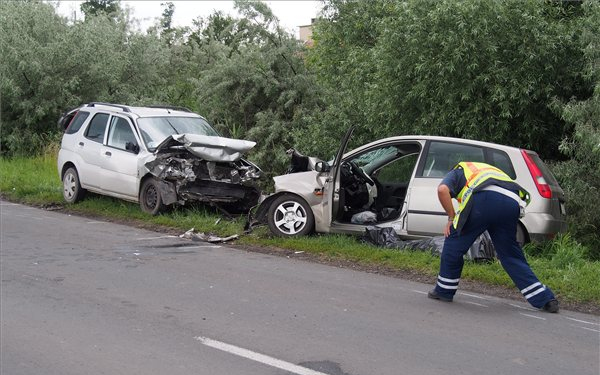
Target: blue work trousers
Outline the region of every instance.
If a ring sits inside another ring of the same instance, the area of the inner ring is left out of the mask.
[[[503,267],[529,303],[536,308],[541,308],[549,301],[555,298],[551,290],[540,282],[529,266],[522,250],[516,240],[516,234],[520,210],[518,203],[513,199],[497,192],[491,191],[476,192],[471,198],[472,202],[472,208],[460,234],[453,228],[445,241],[441,257],[440,269],[435,290],[440,295],[452,299],[457,290],[464,262],[463,257],[473,243],[486,229],[489,233],[495,248],[497,256]]]

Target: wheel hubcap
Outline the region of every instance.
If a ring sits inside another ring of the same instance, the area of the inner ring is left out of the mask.
[[[283,203],[278,206],[274,214],[274,222],[276,227],[284,234],[291,235],[298,233],[305,227],[307,219],[307,214],[304,208],[297,202],[289,201]]]
[[[63,182],[64,194],[65,198],[69,199],[70,201],[75,194],[76,184],[74,176],[70,173],[66,175],[65,176]]]

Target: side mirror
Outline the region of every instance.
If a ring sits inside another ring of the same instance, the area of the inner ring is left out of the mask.
[[[126,142],[125,147],[126,150],[129,151],[134,152],[132,153],[138,154],[140,149],[138,145],[136,143],[132,142]]]
[[[327,162],[321,161],[320,161],[315,164],[315,171],[319,172],[320,173],[326,173],[331,171],[331,167],[330,166]]]

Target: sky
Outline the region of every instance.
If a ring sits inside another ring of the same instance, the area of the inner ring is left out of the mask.
[[[298,36],[299,31],[298,26],[309,25],[312,18],[316,17],[322,6],[321,1],[297,0],[280,0],[278,1],[265,1],[277,17],[284,28]],[[176,7],[173,17],[174,26],[192,26],[192,20],[200,16],[204,17],[212,14],[214,10],[220,10],[233,16],[239,16],[233,7],[233,1],[188,1],[172,1]],[[129,6],[133,11],[132,16],[141,21],[141,30],[145,30],[154,23],[155,18],[161,17],[163,9],[160,4],[168,0],[159,0],[157,1],[121,1],[121,4]],[[74,11],[78,13],[76,18],[81,19],[80,5],[83,1],[61,1],[57,7],[60,14],[71,17]]]

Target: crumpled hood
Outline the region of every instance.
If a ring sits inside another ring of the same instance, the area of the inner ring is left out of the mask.
[[[155,154],[174,146],[183,146],[192,154],[206,161],[223,162],[231,162],[239,160],[244,153],[252,149],[256,144],[256,142],[213,136],[208,136],[193,134],[174,134],[166,139],[157,146]]]

